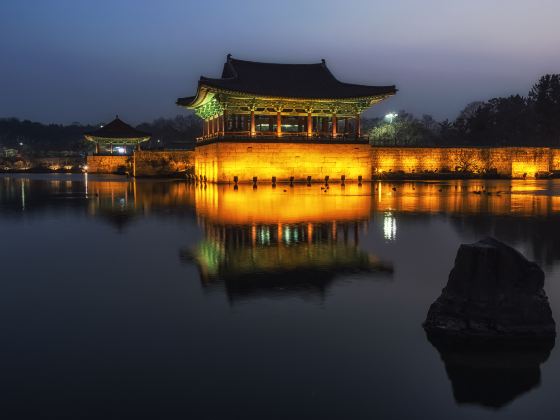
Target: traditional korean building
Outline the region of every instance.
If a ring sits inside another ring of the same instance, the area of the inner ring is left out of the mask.
[[[277,64],[253,62],[235,59],[228,55],[220,78],[201,77],[195,96],[178,99],[176,104],[195,111],[204,121],[203,135],[197,139],[195,171],[196,175],[211,182],[231,182],[235,179],[241,182],[274,177],[278,180],[319,180],[329,175],[332,179],[370,179],[371,170],[364,160],[371,153],[367,140],[361,136],[360,115],[364,110],[395,94],[395,86],[367,86],[340,82],[332,74],[324,61],[314,64]]]
[[[151,138],[151,134],[137,130],[120,119],[117,114],[115,119],[97,130],[84,134],[85,139],[95,143],[96,147],[96,155],[104,151],[113,154],[114,148],[118,147],[122,148],[121,151],[127,152],[127,147],[139,149],[140,143],[147,141]]]

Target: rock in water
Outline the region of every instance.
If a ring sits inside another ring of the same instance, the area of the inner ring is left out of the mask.
[[[460,338],[517,339],[532,339],[555,340],[555,324],[547,297],[543,289],[544,281],[544,273],[536,263],[528,261],[523,255],[511,247],[493,238],[487,238],[473,244],[462,244],[459,249],[446,286],[439,297],[430,307],[424,327],[430,336],[438,335],[453,336]]]

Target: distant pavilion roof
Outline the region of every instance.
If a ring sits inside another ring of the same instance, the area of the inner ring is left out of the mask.
[[[202,76],[199,81],[197,95],[178,99],[177,104],[183,106],[196,106],[200,95],[201,88],[207,88],[270,97],[302,99],[330,99],[363,98],[379,96],[389,96],[395,94],[397,90],[394,85],[386,86],[371,86],[346,83],[338,81],[329,70],[324,59],[321,63],[307,64],[283,64],[255,62],[235,59],[228,55],[223,70],[221,78],[210,78]]]
[[[116,142],[125,140],[134,141],[132,140],[143,141],[148,140],[151,136],[151,134],[146,132],[141,131],[134,128],[121,120],[117,115],[115,119],[109,123],[94,131],[86,133],[85,134],[86,139],[94,141],[99,140],[103,140],[107,141],[112,140]]]

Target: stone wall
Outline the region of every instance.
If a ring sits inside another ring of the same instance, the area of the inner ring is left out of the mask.
[[[180,174],[185,174],[192,170],[194,166],[194,151],[136,151],[134,154],[134,167],[133,174],[137,177],[146,177],[169,176]]]
[[[550,158],[550,170],[553,171],[560,171],[560,149],[551,149]]]
[[[288,181],[292,176],[296,182],[306,181],[309,175],[314,182],[323,182],[327,175],[332,182],[339,182],[343,174],[348,182],[356,181],[360,175],[364,181],[370,180],[372,176],[393,173],[415,174],[424,173],[466,171],[476,173],[492,172],[504,177],[521,178],[533,178],[539,174],[560,170],[560,149],[531,147],[475,148],[460,148],[372,147],[367,144],[268,142],[220,142],[198,146],[195,151],[136,151],[134,156],[87,156],[88,173],[121,173],[128,172],[138,177],[168,176],[193,173],[198,177],[206,178],[207,182],[233,182],[236,175],[239,182],[252,182],[253,176],[268,183],[275,176],[278,182]]]
[[[131,172],[132,168],[132,156],[114,155],[107,156],[93,155],[87,157],[87,171],[90,173],[106,173],[106,174]]]
[[[392,172],[417,173],[430,172],[467,171],[477,173],[492,171],[502,176],[515,178],[530,177],[535,177],[537,173],[542,173],[554,170],[551,161],[555,159],[556,165],[560,167],[560,156],[555,149],[532,147],[472,148],[465,147],[461,148],[426,148],[404,147],[397,148],[389,147],[372,147],[372,170],[374,174],[380,174]]]
[[[195,175],[205,177],[210,182],[233,182],[235,175],[240,182],[252,182],[253,177],[269,182],[275,176],[278,182],[288,181],[293,176],[295,181],[306,181],[308,176],[312,176],[312,182],[324,181],[326,175],[336,183],[343,174],[348,182],[356,181],[360,175],[365,180],[371,179],[371,147],[367,144],[357,144],[273,142],[222,142],[204,145],[196,147]]]

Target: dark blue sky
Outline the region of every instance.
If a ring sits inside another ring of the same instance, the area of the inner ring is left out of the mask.
[[[468,2],[448,0],[401,1],[345,0],[285,0],[281,1],[249,0],[170,0],[152,1],[130,0],[1,0],[0,8],[0,116],[12,116],[47,122],[97,122],[110,120],[116,113],[133,123],[185,112],[173,105],[176,98],[193,94],[199,75],[218,76],[227,52],[241,59],[282,62],[317,62],[324,57],[335,76],[344,81],[371,84],[396,84],[400,91],[396,97],[369,111],[368,115],[379,115],[389,110],[405,109],[416,114],[430,113],[437,118],[453,118],[468,102],[513,93],[525,94],[540,74],[560,71],[560,3],[556,0],[472,0]]]

